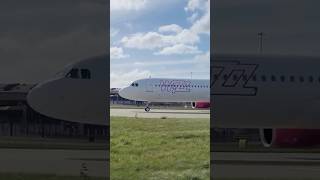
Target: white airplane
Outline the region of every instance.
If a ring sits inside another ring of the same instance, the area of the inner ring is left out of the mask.
[[[211,128],[221,127],[222,128],[260,128],[260,138],[265,146],[303,146],[319,144],[320,129],[320,58],[306,57],[272,56],[249,56],[215,55],[213,63],[211,65],[211,96],[214,103],[213,108],[211,108]]]
[[[271,128],[311,128],[320,127],[320,58],[300,57],[264,56],[229,56],[217,55],[211,67],[211,96],[213,97],[214,105],[212,109],[213,121],[212,126],[219,127],[242,128],[258,128],[262,127]]]
[[[192,102],[192,106],[195,107],[200,106],[196,104],[198,103],[210,102],[210,81],[202,79],[176,79],[154,78],[149,78],[147,79],[143,79],[137,80],[131,83],[130,86],[124,88],[119,91],[119,95],[124,98],[137,101],[146,101],[147,104],[144,111],[150,111],[149,102]]]
[[[58,119],[76,122],[86,123],[90,124],[109,125],[107,118],[107,98],[108,100],[107,93],[109,89],[106,82],[108,82],[107,65],[108,61],[106,56],[95,57],[90,58],[74,63],[67,66],[54,77],[47,81],[40,83],[29,92],[27,98],[28,104],[36,111],[46,116]]]
[[[120,95],[128,98],[152,102],[156,101],[175,102],[190,102],[203,101],[210,102],[210,97],[214,105],[211,109],[211,128],[260,128],[262,141],[270,144],[281,135],[286,142],[297,142],[297,139],[310,139],[305,135],[310,134],[309,129],[320,128],[320,59],[307,57],[256,56],[245,56],[215,55],[211,67],[211,86],[208,80],[166,79],[146,79],[135,81],[128,87],[120,91]],[[109,90],[106,84],[108,80],[107,68],[107,58],[100,57],[78,62],[68,67],[53,79],[39,84],[31,90],[27,98],[29,105],[40,113],[54,118],[77,122],[109,125],[107,110],[107,94]],[[305,129],[302,134],[298,131],[291,129]],[[209,95],[209,86],[212,88]]]

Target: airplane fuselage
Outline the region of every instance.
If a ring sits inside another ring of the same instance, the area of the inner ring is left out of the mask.
[[[130,84],[131,85],[120,90],[119,94],[123,97],[132,100],[140,101],[157,102],[185,102],[206,101],[210,102],[210,84],[209,80],[199,79],[176,79],[154,78],[150,78],[144,79],[137,80]]]
[[[320,127],[320,59],[303,57],[241,56],[216,56],[211,66],[211,96],[214,103],[211,113],[213,118],[211,125],[212,127],[257,128],[311,128]]]

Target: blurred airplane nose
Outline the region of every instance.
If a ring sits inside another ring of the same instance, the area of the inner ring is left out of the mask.
[[[41,90],[43,89],[42,85],[37,85],[36,87],[32,88],[30,92],[28,93],[27,98],[27,102],[31,108],[38,112],[42,112],[45,108],[47,103],[46,103],[47,101],[46,100],[48,96],[43,92],[46,92]]]
[[[128,88],[126,87],[127,88],[122,88],[119,92],[119,94],[122,98],[129,99]]]

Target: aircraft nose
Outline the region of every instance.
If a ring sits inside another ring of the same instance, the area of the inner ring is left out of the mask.
[[[127,88],[123,88],[119,91],[119,95],[123,98],[129,99],[128,98],[128,88],[126,87]]]
[[[37,85],[36,87],[32,88],[30,92],[28,93],[27,97],[27,101],[30,107],[34,109],[34,110],[40,112],[42,108],[46,106],[46,102],[45,99],[47,98],[46,94],[43,93],[42,89],[43,89],[42,85]]]

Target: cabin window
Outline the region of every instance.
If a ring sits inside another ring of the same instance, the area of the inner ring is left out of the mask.
[[[313,82],[314,80],[313,76],[309,76],[309,82]]]
[[[90,70],[86,69],[81,69],[81,78],[84,79],[91,79],[91,74]]]
[[[290,76],[290,81],[293,82],[295,81],[295,77],[294,76]]]
[[[70,71],[66,76],[66,77],[76,79],[80,78],[79,77],[79,69],[74,69],[76,68],[70,70]]]
[[[271,77],[271,81],[276,81],[276,78],[273,74]]]
[[[283,76],[280,76],[280,79],[283,83],[285,80],[285,76],[281,75]]]
[[[262,75],[261,78],[262,81],[266,81],[266,76],[264,75]]]
[[[302,76],[299,77],[300,82],[304,82],[304,77]]]

